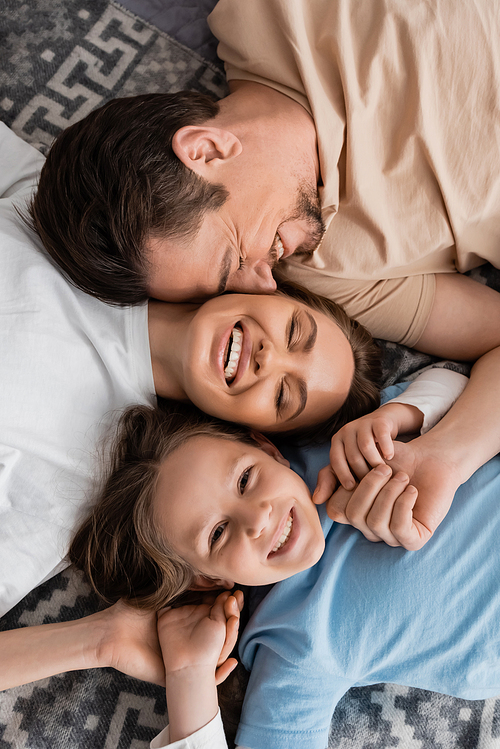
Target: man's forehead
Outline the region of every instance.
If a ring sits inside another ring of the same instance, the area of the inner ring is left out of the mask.
[[[234,263],[235,250],[232,246],[212,241],[203,242],[201,236],[197,235],[189,241],[152,237],[148,243],[149,276],[148,281],[148,292],[155,298],[170,302],[203,301],[224,292]]]

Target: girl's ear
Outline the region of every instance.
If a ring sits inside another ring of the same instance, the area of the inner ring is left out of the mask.
[[[224,579],[215,579],[199,574],[195,576],[193,583],[189,587],[190,590],[200,591],[224,588],[227,589],[232,589],[234,586],[234,582]]]
[[[238,137],[230,131],[219,128],[203,126],[186,126],[179,129],[174,135],[172,142],[172,147],[176,155],[185,166],[199,175],[208,178],[211,174],[221,163],[239,155],[242,150],[242,145]]]
[[[253,438],[258,444],[261,449],[281,464],[287,467],[291,467],[289,461],[284,457],[276,446],[267,438],[259,432],[251,430],[251,433]]]

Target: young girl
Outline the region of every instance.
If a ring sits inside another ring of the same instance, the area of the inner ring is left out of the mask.
[[[301,480],[289,472],[280,455],[267,443],[231,431],[222,438],[202,424],[188,440],[181,436],[174,447],[158,461],[158,433],[143,410],[128,416],[128,433],[107,488],[110,497],[134,484],[130,477],[142,463],[150,478],[140,477],[140,512],[124,507],[123,528],[118,528],[118,548],[109,546],[109,530],[100,511],[92,524],[96,548],[100,539],[113,586],[118,586],[130,545],[146,558],[137,571],[129,567],[121,589],[137,601],[152,602],[155,592],[148,578],[172,556],[177,578],[173,588],[189,587],[188,577],[197,586],[279,582],[266,597],[246,629],[240,647],[243,663],[252,670],[237,741],[239,745],[256,749],[299,747],[325,749],[330,719],[336,703],[351,686],[388,681],[444,692],[468,699],[481,699],[500,694],[500,650],[498,632],[500,597],[497,555],[493,554],[500,527],[496,506],[500,483],[500,459],[492,459],[459,490],[447,520],[418,554],[370,543],[352,528],[332,523],[321,507],[318,515]],[[218,722],[214,673],[226,635],[226,621],[218,612],[190,607],[160,614],[159,633],[164,657],[171,732],[156,739],[155,748],[179,741],[174,747],[225,746]],[[362,480],[355,491],[359,504],[372,508],[378,500],[383,522],[409,525],[415,496],[405,476],[389,478],[381,465]],[[97,587],[108,593],[105,577],[99,579],[99,553],[83,556]],[[156,597],[156,606],[166,601],[173,593],[172,576]],[[202,634],[209,627],[212,635],[206,648]],[[161,533],[160,548],[151,533]],[[181,575],[177,556],[185,562]],[[146,507],[156,522],[151,526]]]
[[[311,707],[316,698],[313,692],[305,699],[292,700],[303,681],[330,695],[316,701],[329,709],[318,740],[324,741],[333,705],[348,687],[370,677],[366,663],[381,681],[396,673],[402,681],[407,667],[414,684],[436,689],[436,674],[444,669],[443,692],[458,689],[455,682],[446,683],[448,651],[433,664],[413,627],[404,637],[401,630],[414,617],[421,628],[433,607],[420,608],[436,570],[435,552],[422,554],[423,563],[415,566],[425,573],[425,585],[415,585],[412,559],[419,560],[421,555],[390,558],[399,551],[371,545],[352,529],[332,525],[323,511],[320,518],[301,479],[290,471],[277,449],[265,440],[224,424],[222,433],[202,416],[190,423],[185,412],[172,413],[165,421],[159,413],[138,409],[124,417],[124,432],[105,493],[90,522],[78,533],[72,552],[74,560],[85,567],[97,589],[109,597],[115,591],[141,604],[160,606],[185,587],[231,586],[236,583],[263,585],[292,576],[283,595],[277,585],[259,611],[261,617],[274,600],[270,617],[259,624],[257,641],[245,632],[243,656],[247,665],[253,660],[260,676],[252,678],[247,704],[252,706],[266,683],[275,697],[264,696],[269,721],[244,746],[295,746],[296,720],[302,720],[303,746],[313,746],[318,733],[307,728],[319,712]],[[216,712],[214,671],[226,633],[225,621],[206,610],[193,608],[164,613],[160,619],[160,639],[163,644],[172,741],[177,741],[205,726],[201,741],[217,727],[210,723]],[[360,505],[381,501],[389,525],[398,514],[401,527],[412,523],[411,510],[417,494],[408,486],[408,477],[398,474],[390,481],[381,465],[361,482],[355,494]],[[365,639],[380,616],[385,621],[378,637],[372,633],[373,652]],[[272,743],[287,722],[293,727],[281,742]],[[202,632],[218,629],[204,650]],[[444,595],[455,595],[443,583],[433,601]],[[125,501],[119,517],[108,508]],[[333,646],[324,623],[332,620]],[[386,594],[384,586],[398,591],[398,599]],[[327,676],[321,668],[322,656],[328,659]],[[295,681],[286,673],[280,686],[280,671],[288,668]],[[442,540],[438,545],[438,555],[444,559]],[[443,628],[433,627],[435,641]],[[320,686],[329,676],[332,687]],[[281,700],[286,718],[281,721]],[[254,711],[262,714],[261,703]],[[393,644],[395,633],[401,642]]]
[[[271,452],[281,463],[269,458],[266,469],[280,467],[281,491],[288,487],[290,496],[297,496],[312,522],[313,552],[319,554],[322,546],[317,518],[306,489],[300,478],[285,466],[278,452],[264,439],[232,425],[214,422],[208,417],[181,404],[174,404],[176,410],[168,416],[146,408],[124,418],[130,435],[120,444],[104,501],[97,505],[92,519],[76,538],[73,549],[98,589],[115,600],[120,594],[156,608],[187,587],[213,586],[213,575],[199,575],[195,582],[193,567],[173,550],[155,522],[151,522],[151,500],[160,465],[167,454],[181,454],[177,449],[212,435],[220,447],[247,445],[259,458],[267,455],[258,445]],[[0,634],[0,690],[67,670],[111,666],[142,679],[164,683],[164,670],[156,635],[156,615],[150,611],[135,611],[121,602],[82,620],[22,629]],[[241,601],[225,594],[217,603],[214,616],[217,621],[227,621],[226,644],[220,656],[220,680],[230,671],[231,662],[223,665],[234,639]],[[209,506],[204,474],[201,474],[202,500]],[[281,573],[275,569],[270,577],[266,570],[262,582],[280,578]],[[248,477],[242,474],[238,484],[242,491]],[[299,527],[297,506],[295,530]],[[106,557],[112,561],[103,565]]]

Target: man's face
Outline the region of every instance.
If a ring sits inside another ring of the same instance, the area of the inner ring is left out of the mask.
[[[292,190],[279,190],[278,185],[256,184],[249,190],[237,184],[229,189],[229,198],[219,210],[206,214],[197,234],[189,240],[153,238],[149,242],[151,266],[149,292],[152,297],[170,302],[201,301],[228,291],[255,293],[270,293],[277,287],[271,272],[280,260],[294,254],[309,254],[316,248],[323,234],[323,226],[316,186],[295,180]],[[249,187],[248,176],[244,183]]]

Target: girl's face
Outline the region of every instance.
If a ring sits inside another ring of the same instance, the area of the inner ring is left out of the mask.
[[[190,439],[167,458],[161,466],[154,503],[155,518],[174,549],[202,575],[217,579],[221,585],[264,585],[282,580],[316,564],[324,550],[324,538],[316,508],[302,479],[289,468],[287,462],[271,443],[263,442],[263,448],[220,437],[200,436]]]
[[[354,370],[352,350],[346,338],[333,320],[301,303],[281,295],[248,295],[232,294],[211,299],[197,310],[189,327],[183,364],[183,387],[188,398],[203,410],[220,418],[239,422],[263,431],[278,432],[300,428],[324,421],[341,407],[349,391]]]

